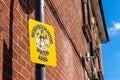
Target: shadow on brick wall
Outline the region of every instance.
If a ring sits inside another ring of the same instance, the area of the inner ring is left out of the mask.
[[[12,58],[13,58],[13,23],[14,17],[13,19],[14,13],[13,14],[14,4],[14,0],[10,0],[10,5],[9,20],[9,42],[8,44],[4,38],[3,41],[3,69],[2,80],[13,80],[14,74]],[[29,18],[29,14],[33,12],[35,4],[35,1],[33,0],[19,0],[19,1],[18,5],[19,3],[24,13],[28,15],[28,20]]]
[[[13,48],[12,50],[13,46],[13,14],[14,0],[10,0],[10,6],[9,19],[10,17],[9,22],[9,43],[8,45],[4,39],[3,42],[3,80],[12,80],[13,74],[12,76],[13,72],[13,67],[12,62],[13,52]]]
[[[12,69],[13,71],[12,66],[12,51],[9,50],[7,45],[4,39],[3,42],[3,46],[4,44],[3,49],[3,79],[1,80],[12,80]]]

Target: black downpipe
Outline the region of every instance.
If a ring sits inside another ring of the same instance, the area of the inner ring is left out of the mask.
[[[91,34],[92,36],[92,31],[93,33],[92,28],[91,21],[90,8],[90,4],[89,0],[87,1],[88,3],[87,4],[88,16],[88,22],[91,32],[90,30]],[[94,55],[93,42],[93,40],[91,40],[90,44],[90,48],[91,56],[95,56]]]
[[[44,0],[35,0],[36,2],[35,16],[35,18],[37,21],[44,22]],[[45,65],[37,64],[36,65],[36,71],[35,69],[36,73],[35,75],[36,79],[37,80],[45,80]]]

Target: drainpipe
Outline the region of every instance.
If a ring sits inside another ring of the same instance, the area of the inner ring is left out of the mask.
[[[92,73],[92,80],[98,80],[97,77],[95,63],[95,58],[93,58],[91,59]],[[91,33],[92,34],[93,33],[91,21],[91,16],[90,9],[91,11],[90,6],[90,0],[87,0],[87,4],[88,16],[88,23],[90,27]],[[92,57],[94,57],[94,51],[93,38],[90,43],[90,52]]]
[[[37,21],[44,22],[44,0],[35,0],[36,2],[35,16],[35,18]],[[45,80],[45,65],[37,64],[36,65],[36,80]]]

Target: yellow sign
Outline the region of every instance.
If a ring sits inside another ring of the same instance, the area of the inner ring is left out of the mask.
[[[30,46],[30,55],[31,61],[35,63],[47,65],[52,66],[56,66],[56,51],[55,47],[54,32],[54,28],[52,26],[45,24],[41,22],[36,21],[31,19],[29,19],[29,30]]]

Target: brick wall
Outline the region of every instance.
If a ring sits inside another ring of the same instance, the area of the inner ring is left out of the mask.
[[[82,5],[81,0],[45,0],[45,23],[47,23],[54,26],[55,30],[56,54],[57,52],[57,66],[55,67],[46,66],[46,76],[47,80],[85,80],[85,69],[90,76],[91,67],[90,66],[90,62],[86,62],[86,67],[87,69],[84,68],[83,61],[83,57],[85,57],[85,53],[90,50],[89,49],[89,45],[86,40],[82,31],[83,19],[82,9]],[[28,2],[28,0],[0,0],[0,80],[35,80],[35,64],[30,61],[29,48],[28,27],[28,19],[30,18],[34,19],[35,15],[35,5],[34,1]]]
[[[19,0],[0,0],[0,27],[2,31],[1,35],[0,33],[1,38],[0,43],[1,43],[0,60],[0,74],[1,78],[0,80],[12,80],[10,79],[17,80],[33,80],[34,78],[34,72],[35,68],[33,62],[32,64],[29,58],[29,47],[28,30],[28,13],[23,10],[23,7],[26,8],[28,7],[24,6],[28,4],[26,3],[25,5],[25,1]]]

